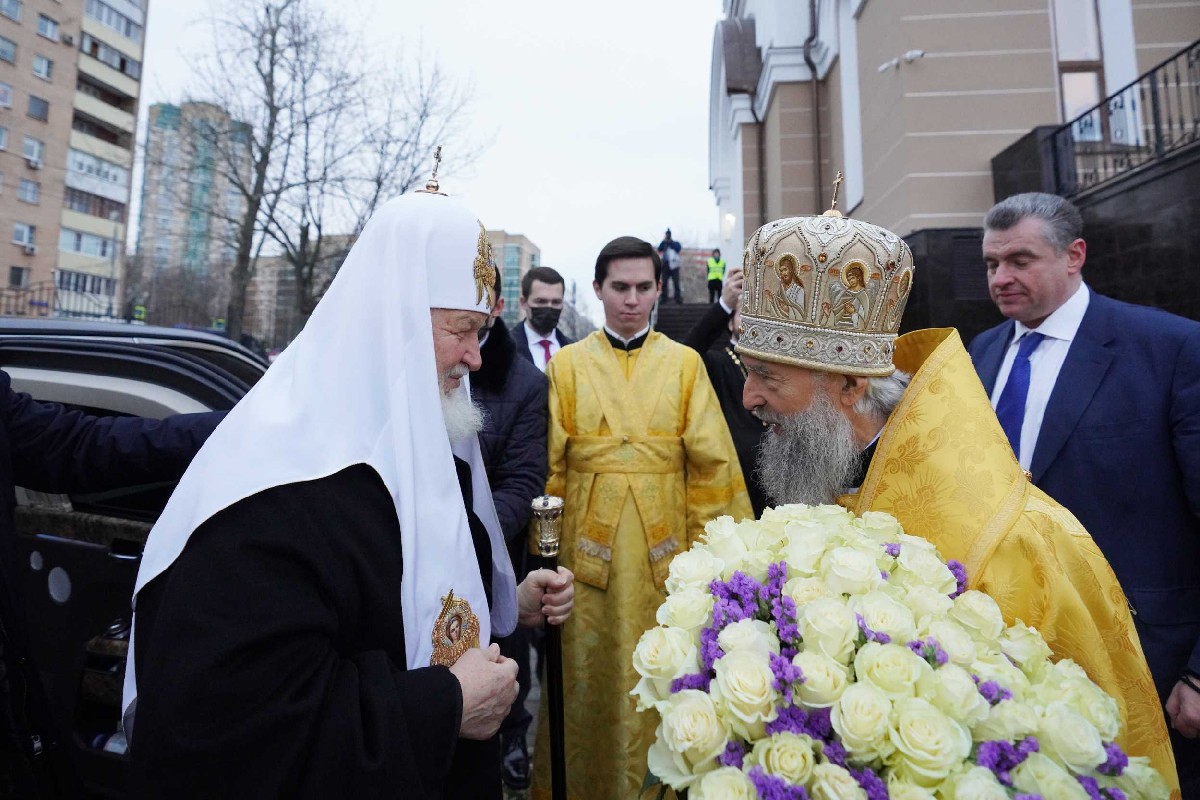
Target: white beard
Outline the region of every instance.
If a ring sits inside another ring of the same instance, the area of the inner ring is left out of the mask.
[[[854,478],[862,462],[862,451],[856,439],[849,419],[837,409],[825,394],[818,392],[804,411],[787,417],[780,417],[764,411],[757,414],[764,421],[777,424],[779,428],[770,432],[763,438],[758,451],[758,472],[764,490],[774,504],[804,503],[814,505],[833,503]]]
[[[467,393],[456,389],[449,394],[442,393],[441,398],[444,421],[449,440],[453,443],[477,435],[484,425],[484,410],[474,402]]]

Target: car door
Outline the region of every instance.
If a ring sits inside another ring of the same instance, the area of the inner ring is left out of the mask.
[[[31,648],[58,723],[60,736],[86,788],[100,798],[121,796],[127,773],[127,752],[120,726],[120,704],[131,617],[130,601],[145,538],[174,487],[171,481],[94,494],[48,495],[17,488],[16,527],[23,589],[30,618]],[[0,337],[0,367],[10,374],[14,388],[40,400],[58,402],[93,413],[162,417],[177,413],[230,409],[250,387],[246,379],[231,374],[209,360],[148,342],[101,340],[47,336]]]

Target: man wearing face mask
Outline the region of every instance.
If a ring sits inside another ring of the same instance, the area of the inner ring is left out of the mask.
[[[557,271],[548,267],[535,267],[524,275],[521,282],[520,306],[525,318],[524,323],[511,332],[518,355],[530,361],[544,373],[551,357],[560,349],[574,341],[557,328],[564,302],[565,281]]]
[[[519,351],[501,316],[505,306],[500,271],[497,266],[494,287],[497,299],[480,334],[481,367],[471,376],[471,398],[487,412],[478,436],[485,470],[501,528],[516,574],[526,574],[527,526],[532,516],[531,501],[544,490],[547,474],[548,379],[531,364],[517,357]],[[495,640],[502,655],[517,663],[518,696],[499,730],[503,755],[502,779],[507,789],[522,790],[529,787],[529,759],[525,739],[532,717],[524,706],[531,680],[528,632],[519,626],[513,633]]]

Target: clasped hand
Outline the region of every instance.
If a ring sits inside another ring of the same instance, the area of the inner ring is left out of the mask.
[[[556,572],[546,569],[540,569],[530,572],[517,588],[519,615],[519,623],[524,626],[533,627],[539,626],[544,619],[553,625],[561,625],[569,616],[573,607],[574,593],[574,574],[565,567],[559,566]]]

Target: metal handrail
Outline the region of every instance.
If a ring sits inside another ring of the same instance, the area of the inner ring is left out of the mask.
[[[1052,133],[1049,142],[1053,155],[1056,192],[1063,196],[1077,195],[1144,166],[1200,140],[1200,40],[1197,40]]]

